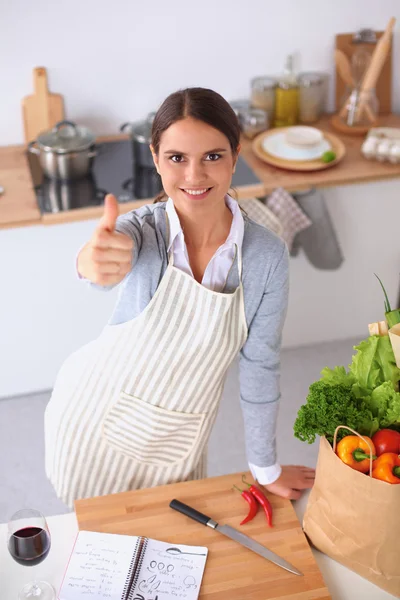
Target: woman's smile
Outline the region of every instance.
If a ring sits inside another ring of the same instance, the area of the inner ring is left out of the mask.
[[[207,197],[209,193],[212,189],[212,187],[204,187],[199,189],[191,188],[181,188],[181,191],[187,196],[191,198],[199,199],[203,199]]]

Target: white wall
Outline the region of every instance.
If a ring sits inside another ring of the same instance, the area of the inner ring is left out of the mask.
[[[139,118],[158,105],[169,92],[186,85],[203,85],[215,88],[228,98],[242,97],[248,93],[248,81],[253,75],[278,71],[288,51],[301,51],[301,69],[332,69],[332,53],[335,33],[350,31],[366,26],[382,29],[392,15],[400,17],[399,0],[340,0],[327,12],[326,3],[319,0],[283,0],[278,4],[266,0],[202,2],[192,6],[187,2],[157,0],[147,6],[116,0],[105,8],[93,0],[50,3],[14,0],[0,8],[2,31],[0,38],[0,145],[22,142],[20,99],[30,91],[32,66],[45,65],[49,70],[52,91],[64,93],[68,117],[92,127],[97,133],[114,132],[123,120]],[[67,225],[0,230],[0,397],[50,388],[62,360],[74,349],[97,335],[111,312],[117,294],[94,292],[75,279],[73,261],[76,251],[92,232],[95,221]],[[368,323],[383,317],[383,300],[373,273],[377,272],[384,280],[393,303],[397,295],[400,266],[399,224],[400,220],[399,184],[394,181],[325,190],[325,195],[346,260],[336,272],[316,271],[302,254],[291,261],[291,295],[283,345],[292,346],[327,340],[366,336]],[[400,113],[399,53],[397,36],[395,42],[395,64],[394,107]]]
[[[328,3],[324,0],[199,0],[195,2],[179,0],[114,0],[110,2],[95,0],[4,0],[0,4],[1,33],[0,38],[0,145],[18,143],[23,141],[20,101],[26,95],[32,93],[32,67],[47,66],[51,91],[65,95],[67,117],[92,127],[97,133],[115,132],[120,124],[127,120],[141,118],[160,103],[167,94],[183,86],[197,85],[215,88],[229,99],[246,96],[249,91],[249,81],[252,76],[280,71],[286,55],[293,51],[299,53],[298,67],[302,70],[323,69],[333,73],[334,34],[354,31],[361,27],[384,28],[392,15],[400,18],[400,4],[398,0],[340,0]],[[394,53],[394,107],[400,111],[400,58],[397,22]]]

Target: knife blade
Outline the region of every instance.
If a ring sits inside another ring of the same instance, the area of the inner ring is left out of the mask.
[[[296,575],[303,576],[303,573],[296,568],[287,561],[275,553],[248,536],[228,525],[221,525],[209,517],[176,499],[172,499],[169,506],[173,509],[204,525],[208,526],[235,541],[273,563],[290,572]]]

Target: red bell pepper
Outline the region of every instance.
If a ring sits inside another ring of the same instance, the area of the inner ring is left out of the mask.
[[[376,432],[372,437],[372,441],[376,450],[376,454],[379,458],[379,456],[385,453],[393,453],[400,454],[400,433],[394,430],[388,429],[383,429]]]

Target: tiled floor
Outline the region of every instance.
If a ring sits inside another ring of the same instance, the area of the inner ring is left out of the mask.
[[[46,515],[68,512],[68,508],[57,498],[44,472],[43,414],[50,392],[44,392],[40,394],[0,400],[0,522],[6,521],[14,511],[24,507],[38,508]],[[305,400],[309,384],[318,378],[323,366],[349,365],[355,340],[340,341],[290,349],[282,351],[282,372],[281,383],[282,395],[277,435],[279,461],[284,464],[303,464],[314,466],[316,462],[317,444],[310,446],[295,439],[293,435],[293,424],[299,407]],[[209,476],[218,475],[247,469],[241,413],[239,403],[238,372],[236,362],[228,375],[218,417],[209,443]]]

